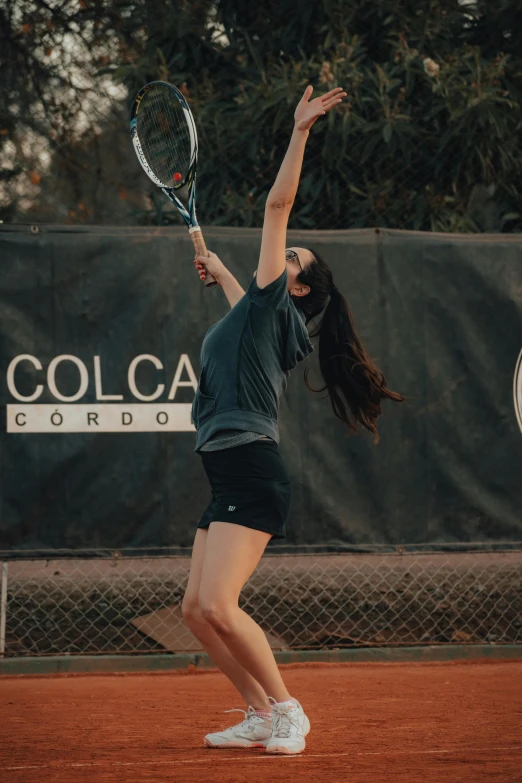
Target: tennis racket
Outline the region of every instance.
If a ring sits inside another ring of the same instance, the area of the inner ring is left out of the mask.
[[[175,205],[187,224],[194,247],[196,256],[208,256],[203,236],[196,217],[196,170],[198,149],[196,128],[192,114],[184,96],[178,88],[168,82],[160,81],[153,81],[144,86],[137,94],[134,100],[131,112],[130,128],[131,138],[139,161],[149,177]],[[188,199],[186,207],[182,202],[176,192],[188,186]],[[205,287],[217,284],[215,278],[207,272],[204,281]]]

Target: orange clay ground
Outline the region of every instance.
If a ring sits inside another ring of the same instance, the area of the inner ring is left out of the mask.
[[[241,721],[241,713],[224,714],[224,710],[245,705],[220,672],[141,674],[28,676],[0,677],[0,777],[3,783],[219,783],[283,782],[310,783],[501,783],[522,782],[522,661],[476,661],[443,663],[332,664],[316,663],[280,666],[290,693],[300,700],[312,723],[304,753],[293,757],[270,756],[262,750],[212,750],[202,746],[203,735]]]

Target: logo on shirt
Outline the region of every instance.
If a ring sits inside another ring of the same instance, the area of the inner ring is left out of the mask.
[[[234,511],[236,508],[236,506],[230,505],[229,504],[228,511]]]

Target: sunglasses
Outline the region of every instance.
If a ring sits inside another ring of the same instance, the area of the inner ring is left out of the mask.
[[[286,249],[285,254],[286,261],[292,261],[296,259],[298,264],[301,271],[303,271],[302,265],[301,265],[298,254],[295,251],[291,250],[287,250]]]

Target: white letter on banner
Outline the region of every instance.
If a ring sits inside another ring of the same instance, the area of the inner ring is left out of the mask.
[[[187,354],[182,354],[178,363],[176,370],[168,396],[168,400],[173,400],[179,387],[191,386],[196,393],[198,382],[189,358]],[[189,381],[180,381],[181,374],[185,367],[190,379]]]
[[[84,363],[78,358],[72,355],[59,355],[50,362],[47,373],[47,381],[49,389],[54,396],[58,399],[65,402],[74,402],[84,396],[88,388],[88,372]],[[55,381],[55,374],[58,364],[66,360],[71,361],[78,367],[80,374],[80,386],[78,392],[71,396],[64,396],[58,390]]]
[[[160,360],[156,356],[144,354],[136,357],[130,364],[128,372],[128,385],[133,395],[138,399],[145,401],[151,401],[157,399],[163,392],[165,387],[164,384],[159,384],[153,394],[147,396],[138,391],[135,380],[135,371],[138,364],[142,361],[147,360],[152,362],[157,369],[163,369],[163,366]]]
[[[520,430],[522,431],[522,350],[521,350],[516,364],[514,377],[513,390],[515,412]]]
[[[123,400],[123,395],[103,395],[102,386],[101,366],[100,361],[100,357],[95,354],[94,359],[95,387],[97,400]]]
[[[17,391],[14,380],[14,372],[17,366],[21,361],[26,360],[30,361],[38,370],[42,370],[42,365],[38,359],[31,355],[27,354],[22,354],[13,359],[8,366],[7,373],[7,382],[8,388],[12,396],[16,399],[25,402],[31,402],[39,398],[43,390],[43,385],[38,384],[35,391],[32,395],[26,396],[22,395]]]

